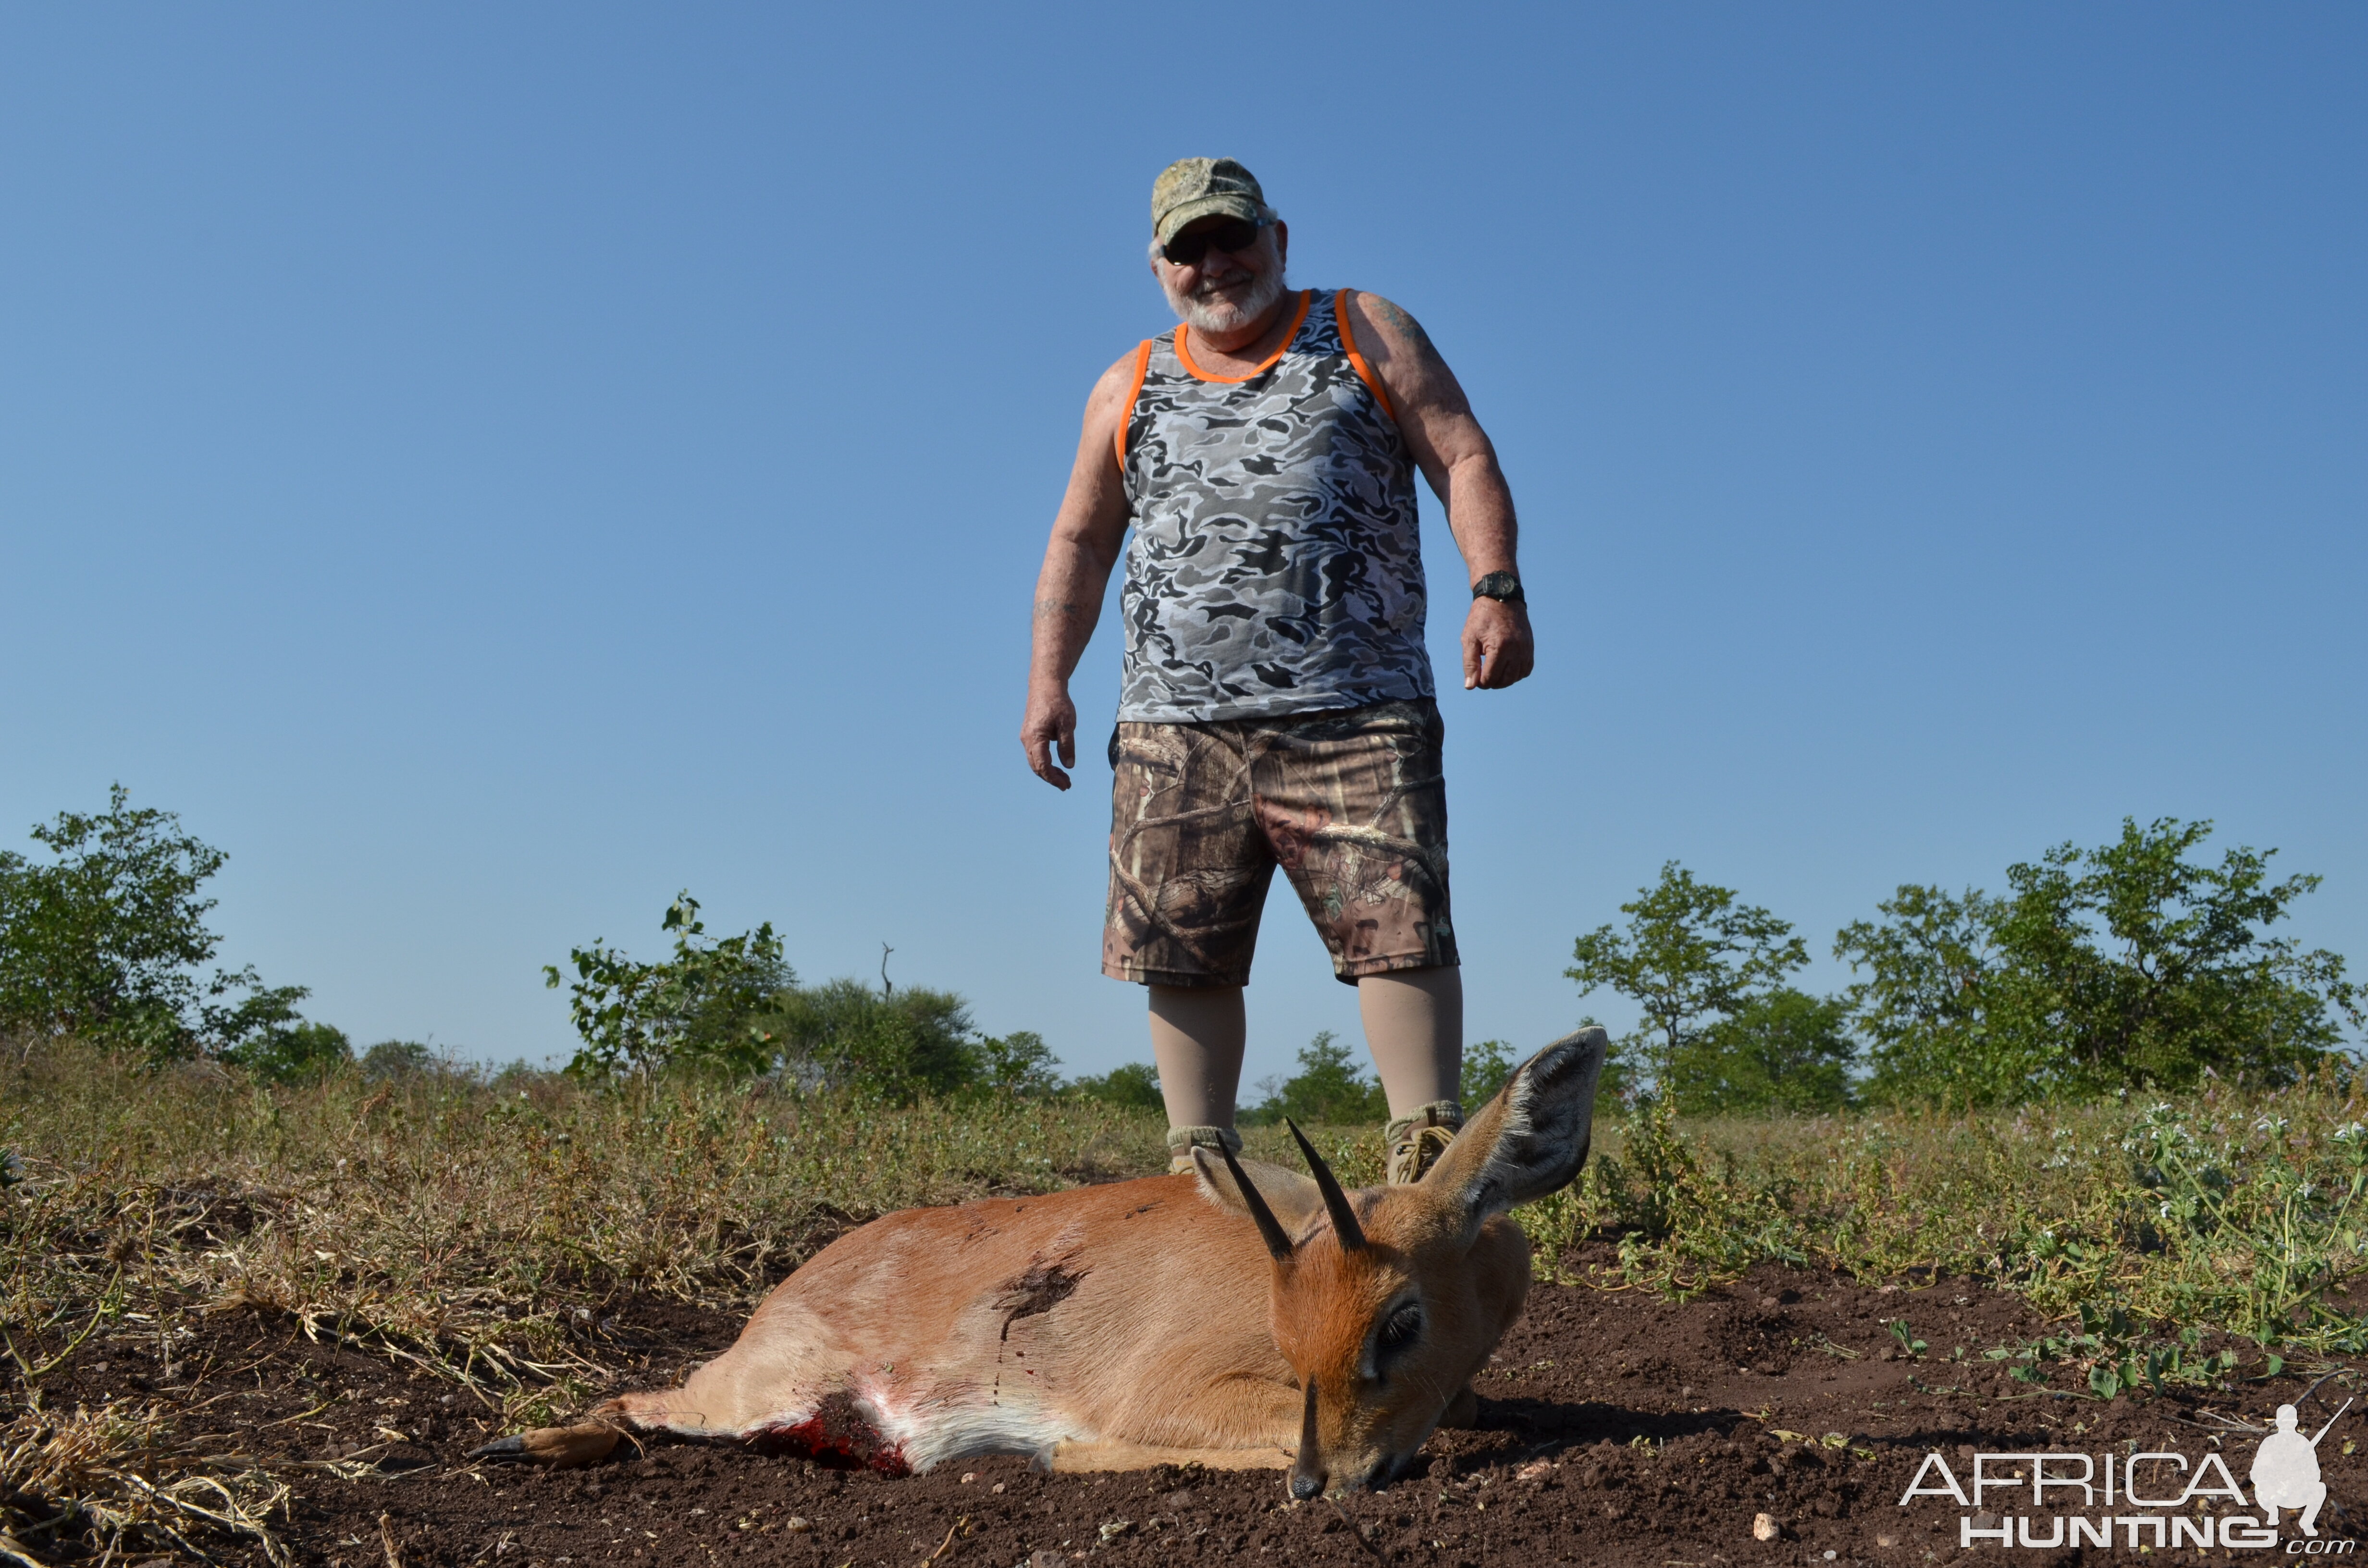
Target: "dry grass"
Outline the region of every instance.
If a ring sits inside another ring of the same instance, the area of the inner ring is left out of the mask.
[[[744,1310],[787,1269],[848,1226],[886,1210],[1165,1167],[1157,1120],[1094,1106],[940,1102],[905,1108],[687,1083],[609,1094],[540,1076],[496,1088],[459,1074],[373,1084],[349,1074],[303,1089],[268,1088],[201,1066],[150,1074],[101,1052],[61,1046],[34,1051],[6,1077],[1,1142],[20,1153],[22,1173],[0,1217],[0,1332],[6,1334],[8,1385],[0,1411],[0,1521],[19,1537],[40,1527],[163,1543],[202,1525],[265,1540],[279,1484],[234,1452],[178,1437],[162,1405],[62,1414],[44,1403],[43,1382],[83,1335],[152,1336],[166,1363],[203,1313],[244,1309],[284,1315],[303,1332],[431,1375],[516,1425],[581,1407],[601,1373],[590,1348],[605,1304],[627,1294]]]
[[[69,1537],[94,1549],[171,1548],[224,1536],[282,1562],[271,1526],[290,1462],[257,1457],[266,1443],[197,1434],[160,1402],[120,1401],[97,1411],[52,1409],[43,1386],[80,1335],[141,1339],[167,1369],[210,1312],[277,1313],[306,1334],[432,1379],[507,1426],[580,1409],[607,1378],[598,1329],[608,1305],[628,1296],[743,1312],[791,1267],[850,1225],[893,1209],[1157,1171],[1167,1159],[1158,1118],[1093,1104],[964,1100],[905,1108],[689,1082],[608,1093],[542,1076],[492,1085],[458,1074],[374,1084],[350,1074],[302,1089],[269,1088],[205,1067],[150,1074],[97,1051],[59,1046],[0,1070],[0,1137],[24,1162],[0,1209],[0,1318],[8,1373],[0,1413],[0,1554],[40,1562]],[[2362,1264],[2368,1145],[2351,1084],[2332,1075],[2271,1099],[2212,1093],[2170,1108],[2131,1103],[1998,1115],[1896,1115],[1671,1124],[1648,1117],[1599,1127],[1599,1157],[1578,1185],[1521,1214],[1550,1273],[1579,1241],[1616,1242],[1618,1261],[1573,1270],[1575,1283],[1691,1292],[1768,1258],[1839,1268],[1862,1278],[1986,1278],[2059,1314],[2103,1302],[2130,1312],[2137,1326],[2084,1352],[2086,1367],[2188,1324],[2228,1328],[2292,1355],[2361,1349],[2362,1324],[2333,1296]],[[1380,1179],[1379,1129],[1326,1129],[1315,1136],[1349,1181]],[[1252,1153],[1292,1165],[1286,1132],[1251,1131]],[[369,1452],[306,1463],[367,1471]]]

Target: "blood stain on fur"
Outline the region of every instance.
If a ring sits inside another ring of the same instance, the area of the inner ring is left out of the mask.
[[[1019,1278],[1005,1284],[1003,1299],[997,1303],[1006,1313],[1001,1336],[1008,1341],[1011,1324],[1019,1319],[1046,1312],[1074,1293],[1084,1278],[1084,1272],[1072,1270],[1060,1262],[1046,1263],[1039,1260]]]
[[[762,1429],[751,1440],[751,1446],[764,1452],[797,1455],[831,1467],[870,1470],[894,1476],[905,1475],[910,1471],[900,1447],[884,1437],[845,1392],[829,1394],[803,1422]]]

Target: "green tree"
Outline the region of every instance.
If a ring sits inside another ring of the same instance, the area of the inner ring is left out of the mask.
[[[1520,1063],[1505,1041],[1490,1039],[1466,1046],[1463,1052],[1458,1097],[1468,1114],[1475,1113],[1500,1091]]]
[[[1868,1040],[1873,1073],[1866,1086],[1869,1097],[1884,1102],[2010,1103],[2029,1094],[2046,1062],[2023,1049],[2032,1042],[2005,1040],[1991,1028],[1987,1009],[2003,960],[1994,936],[2004,906],[1977,889],[1953,894],[1941,888],[1910,884],[1878,904],[1881,920],[1854,922],[1837,934],[1834,955],[1865,975],[1842,994],[1855,1029]]]
[[[2187,858],[2212,834],[2212,823],[2159,819],[2144,829],[2126,818],[2117,842],[2088,852],[2065,845],[2008,872],[2013,892],[1995,936],[2009,960],[1998,977],[1991,1009],[2003,1035],[2055,1044],[2055,1074],[2064,1089],[2087,1094],[2124,1085],[2190,1088],[2206,1070],[2260,1084],[2286,1085],[2342,1041],[2337,1014],[2360,1023],[2359,999],[2338,955],[2266,934],[2320,878],[2305,874],[2271,881],[2267,854],[2243,846],[2226,850],[2216,868]]]
[[[1351,1049],[1340,1043],[1332,1030],[1320,1031],[1297,1054],[1298,1073],[1278,1084],[1268,1080],[1268,1097],[1241,1119],[1253,1125],[1271,1125],[1287,1117],[1305,1126],[1317,1123],[1344,1124],[1387,1121],[1387,1100],[1380,1085],[1368,1078]]]
[[[1806,947],[1785,922],[1763,908],[1737,903],[1733,891],[1698,881],[1676,861],[1664,864],[1658,881],[1619,908],[1631,917],[1624,933],[1608,924],[1576,939],[1573,966],[1565,971],[1585,994],[1607,987],[1636,1003],[1642,1013],[1640,1028],[1629,1040],[1656,1095],[1673,1091],[1679,1062],[1702,1063],[1705,1031],[1781,984],[1787,975],[1807,963]]]
[[[48,864],[0,850],[0,1029],[84,1039],[169,1059],[225,1051],[296,1023],[295,1005],[309,994],[303,987],[265,987],[252,966],[199,976],[221,945],[204,919],[216,902],[199,893],[228,857],[180,830],[175,813],[128,805],[128,790],[117,784],[102,814],[63,812],[31,834],[54,858]]]
[[[976,1077],[982,1087],[1026,1097],[1040,1097],[1057,1093],[1064,1085],[1058,1069],[1059,1060],[1035,1031],[1018,1030],[1001,1037],[986,1037],[978,1041],[974,1051],[977,1066]]]
[[[434,1070],[438,1064],[436,1056],[425,1043],[397,1040],[388,1040],[370,1046],[360,1057],[360,1070],[365,1077],[375,1080],[417,1076]]]
[[[322,1023],[300,1022],[290,1027],[264,1031],[223,1053],[223,1060],[242,1067],[256,1076],[276,1083],[297,1084],[313,1081],[352,1062],[353,1054],[349,1039],[342,1030]]]
[[[1151,1064],[1139,1062],[1121,1065],[1102,1075],[1077,1078],[1069,1086],[1070,1092],[1124,1108],[1164,1113],[1165,1105],[1156,1067]]]
[[[794,991],[795,979],[769,922],[739,936],[710,940],[699,917],[700,904],[686,890],[668,906],[661,928],[675,934],[674,956],[658,963],[643,963],[600,943],[570,951],[575,977],[570,991],[570,1015],[583,1043],[566,1070],[578,1076],[605,1077],[627,1072],[645,1077],[668,1068],[695,1065],[734,1073],[757,1073],[770,1066],[780,1048],[767,1022]],[[555,990],[563,982],[559,968],[545,965],[545,983]]]
[[[976,1082],[982,1069],[967,1005],[958,994],[903,984],[886,995],[860,981],[847,978],[780,993],[759,1024],[787,1071],[810,1086],[845,1087],[905,1103],[922,1092],[948,1094]]]
[[[1890,1099],[1997,1101],[2144,1087],[2187,1089],[2207,1073],[2269,1086],[2291,1083],[2342,1043],[2341,1021],[2362,1024],[2361,998],[2338,955],[2271,932],[2320,880],[2309,874],[2271,881],[2269,850],[2226,849],[2216,866],[2191,858],[2213,832],[2212,823],[2159,819],[2143,827],[2131,818],[2115,842],[2089,851],[2066,843],[2008,869],[2009,894],[1999,900],[1908,887],[1881,907],[1887,919],[1844,928],[1836,953],[1870,975],[1849,994],[1861,1026],[1874,1041],[1874,1093]]]
[[[1748,1114],[1776,1110],[1808,1113],[1836,1110],[1850,1103],[1856,1047],[1847,1030],[1849,1008],[1842,999],[1815,997],[1790,986],[1747,998],[1679,1048],[1669,1080],[1671,1109],[1681,1114]]]

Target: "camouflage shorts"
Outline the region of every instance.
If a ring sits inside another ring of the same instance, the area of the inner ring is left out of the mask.
[[[1281,864],[1332,956],[1337,978],[1352,984],[1363,975],[1458,963],[1449,909],[1442,723],[1432,701],[1421,699],[1287,717],[1189,723],[1120,722],[1112,735],[1113,818],[1102,971],[1114,978],[1169,985],[1246,984],[1262,911],[1276,865]]]

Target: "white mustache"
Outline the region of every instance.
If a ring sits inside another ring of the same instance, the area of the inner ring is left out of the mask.
[[[1257,274],[1244,272],[1224,279],[1203,279],[1197,283],[1190,292],[1196,298],[1255,289],[1259,281]]]

